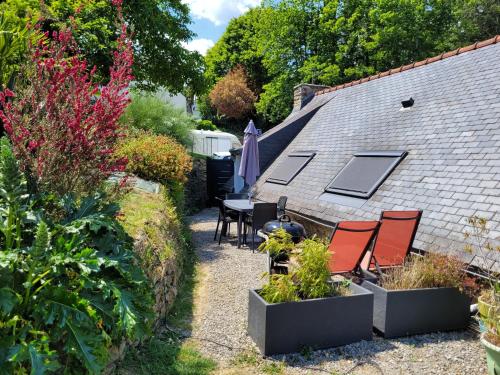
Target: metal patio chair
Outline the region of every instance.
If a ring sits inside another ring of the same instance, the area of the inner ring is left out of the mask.
[[[332,274],[355,273],[362,270],[360,265],[372,243],[379,229],[380,223],[377,221],[342,221],[337,223],[332,234],[328,250],[333,253],[329,262],[329,269]]]
[[[219,244],[220,246],[222,234],[225,232],[228,236],[230,229],[230,224],[233,223],[238,222],[238,213],[235,212],[226,208],[222,199],[217,197],[214,199],[218,202],[219,214],[216,229],[214,236],[214,241],[216,241],[220,223],[223,222],[220,230],[219,239]]]
[[[367,253],[361,265],[364,270],[376,270],[380,273],[383,268],[389,268],[403,265],[413,246],[413,243],[423,211],[421,210],[415,210],[411,211],[382,211],[380,218],[380,227],[374,242],[373,249]]]

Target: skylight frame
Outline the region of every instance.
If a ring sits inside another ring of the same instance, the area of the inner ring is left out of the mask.
[[[283,160],[276,168],[273,172],[280,168],[290,157],[295,157],[306,158],[297,170],[293,171],[293,174],[289,176],[287,180],[282,179],[272,178],[273,174],[265,180],[266,182],[283,185],[288,185],[308,164],[314,157],[316,153],[312,151],[299,151],[297,152],[293,152],[287,155],[287,159]]]
[[[354,154],[353,156],[349,161],[336,175],[329,183],[324,190],[327,193],[349,196],[357,198],[368,199],[373,195],[390,175],[403,159],[407,156],[408,152],[406,151],[365,151]],[[354,189],[336,188],[332,186],[338,178],[342,176],[357,159],[355,158],[362,158],[364,157],[369,158],[384,157],[395,158],[392,162],[381,176],[375,180],[367,192]]]

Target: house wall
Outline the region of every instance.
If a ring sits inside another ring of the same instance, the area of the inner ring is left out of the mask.
[[[381,210],[423,209],[424,213],[415,241],[415,247],[428,251],[449,252],[471,261],[472,255],[464,251],[464,232],[468,229],[467,218],[473,215],[485,217],[489,222],[489,238],[495,244],[500,242],[500,71],[497,64],[500,59],[500,43],[405,71],[319,96],[332,95],[332,99],[317,111],[300,132],[264,173],[258,181],[259,199],[275,202],[281,194],[288,196],[288,208],[302,215],[331,223],[341,220],[371,220],[379,218]],[[407,150],[408,155],[371,198],[358,207],[332,203],[324,193],[325,188],[356,152],[370,150]],[[316,151],[316,156],[288,186],[266,183],[266,179],[289,152],[302,150]],[[416,100],[411,109],[401,110],[401,101],[412,97]]]

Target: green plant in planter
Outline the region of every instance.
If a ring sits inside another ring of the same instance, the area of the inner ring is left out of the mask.
[[[424,257],[413,256],[401,267],[397,267],[390,269],[381,276],[380,285],[387,290],[405,290],[427,288],[454,287],[462,290],[466,274],[464,270],[465,266],[463,262],[453,257],[434,253],[427,253]]]
[[[275,259],[279,257],[287,257],[292,251],[295,247],[295,244],[292,240],[292,235],[282,228],[278,228],[273,231],[269,236],[268,240],[264,242],[259,246],[258,250],[262,252],[268,252],[271,258]]]
[[[270,279],[268,283],[261,288],[260,295],[269,303],[277,303],[299,301],[298,292],[298,288],[293,279],[291,275],[287,274],[275,274],[270,276]]]
[[[337,295],[344,295],[348,294],[348,283],[335,284],[331,282],[330,273],[328,266],[329,259],[331,255],[326,244],[317,238],[307,239],[300,244],[292,266],[290,268],[289,274],[285,275],[273,275],[269,278],[269,282],[261,289],[260,294],[267,302],[272,303],[289,302],[317,298],[322,298]]]
[[[489,241],[488,236],[489,232],[487,219],[476,216],[467,219],[471,229],[472,230],[465,232],[465,237],[469,242],[466,247],[466,251],[474,255],[479,267],[485,272],[489,283],[489,289],[483,292],[478,299],[478,303],[479,317],[482,323],[482,331],[481,340],[487,352],[488,374],[493,375],[500,373],[500,285],[499,274],[492,269],[495,264],[494,257],[500,250],[500,246],[495,246]]]
[[[300,245],[302,250],[298,257],[299,267],[294,271],[294,276],[298,284],[299,293],[303,299],[322,298],[330,295],[334,292],[332,284],[330,281],[330,272],[328,268],[328,264],[331,254],[328,250],[327,246],[321,241],[315,238],[304,240]]]

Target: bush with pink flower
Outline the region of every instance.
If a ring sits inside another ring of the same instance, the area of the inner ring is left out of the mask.
[[[0,94],[0,103],[3,108],[0,114],[6,132],[10,138],[21,167],[27,174],[33,187],[42,192],[54,193],[59,196],[69,193],[88,193],[96,189],[112,172],[125,170],[126,160],[111,157],[122,134],[118,121],[129,103],[128,87],[132,77],[133,50],[124,25],[113,56],[113,62],[108,83],[93,82],[94,68],[88,66],[86,60],[79,55],[77,46],[70,29],[51,34],[45,34],[32,46],[29,59],[22,69],[16,91],[6,90]]]

